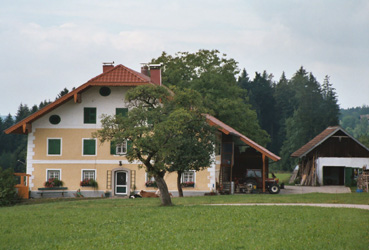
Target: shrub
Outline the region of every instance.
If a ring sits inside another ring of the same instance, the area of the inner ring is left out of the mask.
[[[15,188],[16,182],[14,177],[13,172],[11,169],[3,170],[0,166],[0,206],[12,205],[12,204],[16,203],[19,199]]]
[[[157,187],[156,181],[147,181],[145,184],[146,187]]]

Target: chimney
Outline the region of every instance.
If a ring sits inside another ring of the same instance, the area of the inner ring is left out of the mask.
[[[103,62],[103,73],[104,73],[112,69],[113,67],[114,69],[114,61],[112,62]]]
[[[142,64],[141,71],[141,73],[147,76],[149,76],[149,68],[147,64]]]
[[[157,85],[161,86],[162,85],[161,78],[161,68],[162,64],[149,64],[151,78],[151,82],[152,82]]]

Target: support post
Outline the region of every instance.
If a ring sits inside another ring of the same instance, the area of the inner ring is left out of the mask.
[[[262,168],[262,181],[263,193],[267,192],[266,191],[265,180],[266,180],[265,176],[266,170],[266,158],[264,154],[262,156],[263,167]]]

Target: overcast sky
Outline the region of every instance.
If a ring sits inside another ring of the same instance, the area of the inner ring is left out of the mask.
[[[189,0],[184,1],[144,0],[72,0],[55,1],[33,0],[2,0],[0,11],[0,115],[15,114],[20,103],[31,106],[47,99],[54,100],[57,94],[66,86],[69,90],[82,84],[102,72],[102,62],[113,61],[138,71],[141,64],[161,55],[162,51],[172,54],[179,51],[187,51],[194,52],[200,49],[216,49],[237,61],[240,69],[245,68],[252,79],[256,72],[267,71],[275,76],[274,80],[278,80],[284,70],[289,79],[302,65],[308,71],[313,73],[319,82],[323,82],[324,76],[328,75],[338,95],[339,104],[342,108],[369,105],[369,0],[343,1],[338,0],[280,1],[258,0],[253,1],[237,0],[218,1],[214,0],[209,1]]]

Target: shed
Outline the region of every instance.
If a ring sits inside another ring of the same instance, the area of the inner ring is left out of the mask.
[[[343,185],[350,186],[354,184],[357,177],[363,167],[369,165],[369,149],[364,145],[339,126],[333,126],[327,128],[314,138],[291,155],[293,157],[299,158],[299,175],[301,178],[301,185]]]

